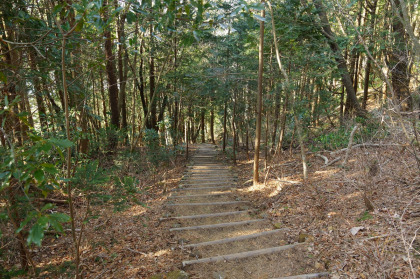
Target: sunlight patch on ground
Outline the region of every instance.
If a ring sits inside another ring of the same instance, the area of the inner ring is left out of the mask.
[[[321,177],[324,177],[332,175],[337,173],[341,170],[337,169],[330,169],[328,170],[316,171],[315,170],[314,175]]]
[[[282,191],[283,187],[283,183],[278,183],[277,187],[267,196],[272,197],[273,197],[277,195]]]
[[[339,214],[336,212],[332,211],[327,214],[327,215],[329,218],[333,216]]]
[[[341,198],[341,200],[346,200],[351,199],[356,197],[360,197],[361,196],[361,192],[359,191],[352,193],[344,196],[344,197]]]
[[[164,250],[160,250],[156,252],[153,254],[155,257],[159,257],[160,256],[165,255],[171,252],[170,249],[162,249]]]
[[[241,189],[238,191],[250,193],[255,192],[265,192],[269,191],[268,196],[272,197],[279,194],[284,187],[284,183],[276,181],[277,180],[273,180],[269,181],[265,184],[261,183],[254,185],[252,185],[246,188]],[[295,181],[290,181],[293,182]],[[300,182],[295,182],[298,183]]]
[[[144,214],[147,210],[147,208],[143,206],[139,205],[135,205],[129,210],[125,211],[121,213],[123,215],[128,217],[132,217]]]
[[[261,184],[252,185],[247,188],[243,189],[247,192],[261,191],[265,189],[268,186],[264,184],[259,183]]]

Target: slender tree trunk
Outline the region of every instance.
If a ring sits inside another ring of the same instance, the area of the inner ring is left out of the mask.
[[[227,101],[225,101],[224,108],[223,125],[223,146],[222,150],[224,153],[226,149],[227,133]]]
[[[303,177],[305,181],[308,177],[308,170],[305,147],[304,142],[303,132],[301,126],[300,122],[297,116],[296,115],[294,116],[295,122],[295,126],[297,134],[300,147],[301,151],[302,162],[303,172]]]
[[[151,25],[150,30],[151,32],[150,37],[151,37],[150,42],[151,40],[150,46],[151,50],[150,53],[149,74],[149,88],[150,96],[149,101],[151,102],[150,117],[150,127],[155,130],[158,131],[157,120],[156,116],[157,112],[157,98],[154,97],[154,94],[156,94],[155,89],[155,64],[154,55],[153,36],[152,38],[153,29]]]
[[[236,148],[237,132],[235,127],[236,115],[236,101],[237,103],[236,89],[234,93],[233,104],[233,109],[232,122],[233,140],[233,164],[236,165]]]
[[[131,111],[132,115],[132,123],[131,140],[131,146],[133,146],[134,145],[136,125],[136,98],[137,100],[136,91],[136,86],[133,82],[133,90],[132,103],[132,107]]]
[[[40,79],[38,76],[34,76],[33,80],[35,92],[35,97],[38,109],[41,130],[46,131],[48,125],[46,116],[47,114],[42,92],[42,88]],[[39,73],[36,62],[36,57],[35,50],[30,49],[29,53],[30,61],[31,68],[34,73]]]
[[[126,93],[126,88],[128,68],[128,54],[126,50],[125,42],[122,40],[125,39],[125,24],[126,14],[127,13],[123,12],[118,20],[117,25],[117,35],[119,44],[118,45],[118,66],[119,80],[120,88],[118,102],[119,100],[119,110],[121,118],[121,128],[126,130],[127,126],[127,116]],[[118,6],[118,1],[114,1],[117,9]]]
[[[314,0],[314,3],[318,11],[322,26],[324,36],[327,38],[329,45],[331,49],[335,55],[335,59],[338,64],[337,66],[340,72],[342,77],[342,81],[347,93],[347,97],[352,107],[353,107],[357,116],[366,117],[366,111],[361,108],[359,104],[354,90],[353,83],[347,68],[346,62],[342,55],[340,48],[335,39],[336,37],[332,30],[326,13],[323,5],[320,0]]]
[[[201,123],[201,142],[204,143],[205,143],[205,109],[203,109],[202,108],[200,117]]]
[[[109,127],[108,123],[107,114],[106,99],[105,95],[104,82],[103,78],[102,71],[100,71],[100,90],[102,98],[101,97],[102,101],[103,115],[105,123],[105,126],[106,128]]]
[[[275,101],[275,102],[274,121],[273,126],[271,150],[271,152],[273,155],[275,151],[277,132],[280,115],[280,110],[281,106],[280,99],[280,92],[276,92]]]
[[[115,68],[115,57],[112,51],[112,38],[110,30],[108,28],[104,30],[105,45],[104,48],[105,49],[106,65],[106,69],[108,80],[108,84],[109,100],[111,112],[111,125],[113,129],[118,130],[120,126],[120,121],[118,103],[118,94],[119,96],[118,83]],[[109,146],[111,150],[117,146],[118,142],[117,136],[115,131],[111,131],[109,135]],[[108,12],[106,7],[107,1],[104,1],[104,9],[105,7],[104,16],[105,23],[108,19]]]
[[[216,144],[215,140],[214,131],[214,109],[212,106],[210,113],[210,128],[211,140],[213,144]]]
[[[187,126],[185,130],[186,140],[186,160],[190,159],[189,158],[189,148],[190,132],[190,122],[187,117],[186,119],[187,125]]]
[[[30,106],[28,95],[28,93],[25,89],[25,92],[23,92],[23,100],[25,104],[26,111],[28,112],[28,121],[30,126],[33,127],[34,127],[34,122],[31,109],[31,104]]]
[[[259,59],[258,82],[257,108],[256,132],[255,141],[254,165],[253,168],[253,184],[255,185],[259,183],[259,156],[261,135],[262,105],[263,86],[262,81],[263,83],[263,64],[264,52],[263,54],[264,48],[264,21],[260,21],[260,28]],[[265,11],[264,8],[261,12],[261,17],[265,18]],[[266,2],[262,0],[261,3]]]
[[[178,138],[179,130],[178,126],[179,120],[179,104],[177,96],[174,103],[174,113],[172,130],[173,134],[173,141],[174,147],[178,145]]]

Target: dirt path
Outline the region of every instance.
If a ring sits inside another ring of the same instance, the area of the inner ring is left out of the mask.
[[[276,228],[269,220],[262,217],[253,209],[248,201],[240,199],[236,192],[236,178],[231,168],[216,158],[217,151],[214,145],[202,144],[198,148],[196,153],[192,156],[191,165],[185,174],[180,186],[172,192],[167,207],[167,216],[163,219],[171,222],[171,232],[177,240],[178,247],[184,255],[183,268],[192,278],[235,278],[242,279],[261,278],[311,278],[328,277],[328,274],[314,264],[314,255],[310,254],[313,249],[310,243],[289,243],[287,238],[288,228]]]

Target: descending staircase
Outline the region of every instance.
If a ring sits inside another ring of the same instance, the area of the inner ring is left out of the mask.
[[[182,263],[184,269],[194,278],[237,278],[241,279],[262,278],[282,278],[294,279],[329,277],[327,273],[315,268],[310,245],[303,243],[287,243],[287,228],[275,228],[270,221],[259,216],[257,211],[253,209],[248,201],[241,200],[235,193],[237,179],[229,167],[220,162],[216,157],[217,153],[214,145],[202,144],[192,158],[192,164],[185,174],[179,187],[173,191],[167,204],[168,214],[163,220],[170,222],[170,230],[173,234],[186,258]]]

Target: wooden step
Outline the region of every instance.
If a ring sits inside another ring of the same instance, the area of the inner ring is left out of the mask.
[[[258,222],[266,221],[266,219],[252,219],[254,220],[250,220],[235,222],[224,223],[205,225],[201,225],[185,227],[173,228],[170,229],[170,231],[179,231],[192,230],[205,229],[222,228],[226,227],[237,226],[255,223]]]
[[[201,178],[199,179],[212,178],[228,178],[238,179],[238,177],[231,174],[221,174],[217,173],[215,174],[200,174],[192,175],[186,174],[183,176],[183,180],[188,179]]]
[[[238,204],[245,203],[249,203],[249,201],[228,201],[226,202],[217,202],[199,203],[186,203],[170,204],[166,204],[166,206],[210,206],[225,205]]]
[[[173,189],[173,191],[197,190],[201,190],[218,189],[222,189],[235,188],[235,186],[231,185],[227,185],[225,186],[218,186],[200,187],[182,187]]]
[[[201,170],[199,171],[203,170],[207,171],[208,170],[231,170],[228,168],[224,167],[208,166],[191,166],[193,167],[188,167],[188,170],[186,171]]]
[[[180,216],[172,217],[160,218],[161,221],[168,220],[177,219],[175,220],[182,219],[191,219],[200,218],[217,217],[224,216],[237,215],[254,211],[255,210],[245,210],[241,211],[234,211],[217,213],[205,214],[196,215]]]
[[[178,185],[181,187],[186,186],[191,186],[208,185],[221,185],[226,184],[233,185],[236,183],[227,181],[225,182],[216,182],[200,183],[196,183],[182,184]]]
[[[182,263],[184,267],[188,265],[194,264],[207,263],[212,263],[220,261],[228,261],[247,258],[252,257],[276,253],[281,251],[293,248],[299,245],[302,245],[302,243],[298,243],[296,244],[287,245],[283,246],[273,247],[263,249],[244,252],[224,255],[205,258],[194,260],[187,261],[183,261]]]
[[[207,181],[211,182],[218,181],[224,181],[229,180],[234,181],[238,179],[230,177],[222,178],[217,177],[213,178],[214,177],[208,178],[203,178],[199,177],[197,180],[197,178],[187,177],[189,178],[181,179],[182,182],[190,181],[191,182],[196,182]]]
[[[221,193],[211,194],[206,194],[188,195],[184,195],[172,196],[172,195],[167,198],[172,198],[176,199],[177,198],[191,198],[208,197],[215,197],[225,195],[231,195],[234,193],[230,192],[225,192]]]
[[[309,279],[314,278],[329,277],[329,273],[327,272],[323,272],[319,273],[305,274],[292,276],[284,277],[272,278],[275,279]]]
[[[246,235],[244,235],[236,237],[226,238],[218,240],[204,242],[192,244],[185,245],[182,247],[187,248],[192,248],[210,245],[214,245],[227,243],[237,241],[245,240],[259,237],[277,233],[282,231],[289,230],[288,228],[285,228],[281,229],[267,231],[263,231],[263,232]]]
[[[189,173],[201,173],[205,172],[212,173],[220,173],[218,172],[225,173],[231,173],[233,172],[229,169],[223,168],[225,169],[217,168],[213,168],[199,169],[193,168],[195,169],[190,169],[186,171]]]

